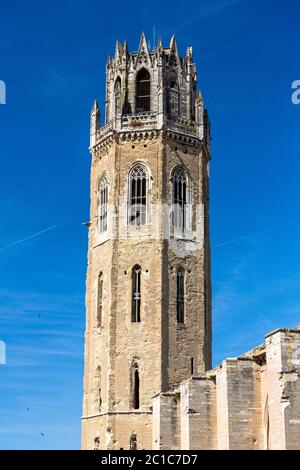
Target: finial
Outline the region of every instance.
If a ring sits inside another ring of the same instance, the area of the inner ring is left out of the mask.
[[[203,99],[201,90],[200,89],[198,90],[197,99],[196,97],[197,104],[199,104],[203,103]]]
[[[193,59],[192,58],[192,47],[187,47],[186,53],[186,57],[189,58]]]
[[[141,33],[141,34],[139,46],[139,51],[143,46],[147,48],[147,44],[146,39],[144,32]]]
[[[90,119],[90,145],[91,147],[95,145],[96,141],[96,134],[100,127],[100,113],[97,100],[94,100]]]
[[[119,57],[122,52],[122,47],[121,43],[117,40],[116,42],[115,55],[115,59]]]
[[[176,38],[175,34],[174,33],[171,38],[170,45],[170,47],[169,45],[171,51],[175,51],[177,49]]]
[[[99,112],[99,108],[97,99],[95,99],[93,103],[92,109],[92,113],[97,113]]]

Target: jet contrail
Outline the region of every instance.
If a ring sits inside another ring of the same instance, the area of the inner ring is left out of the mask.
[[[2,49],[6,47],[17,39],[18,36],[17,36],[15,37],[14,37],[5,41],[0,44],[0,49]]]
[[[64,220],[66,221],[61,222],[46,228],[21,239],[20,239],[1,248],[0,247],[0,252],[4,251],[12,247],[28,240],[34,238],[47,232],[53,229],[66,223],[69,219]]]
[[[187,27],[190,26],[196,22],[211,16],[215,14],[217,14],[224,10],[228,8],[244,2],[246,0],[230,0],[228,1],[222,2],[219,4],[217,4],[202,10],[199,15],[197,15],[193,16],[191,20],[186,22],[183,22],[176,30],[171,32],[171,34],[176,33],[177,33],[183,30]]]
[[[281,225],[274,227],[262,230],[245,235],[216,245],[212,247],[214,248],[212,249],[222,247],[229,244],[239,241],[258,235],[274,231],[278,229],[285,228],[296,223],[297,221],[294,222],[289,224]]]

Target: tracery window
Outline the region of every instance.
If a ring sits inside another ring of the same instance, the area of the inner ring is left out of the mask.
[[[189,216],[190,212],[189,201],[189,192],[188,177],[186,172],[183,168],[179,167],[173,173],[172,179],[172,183],[173,215],[173,227],[183,230],[190,227],[190,223]]]
[[[148,213],[147,215],[148,201],[149,176],[146,169],[143,165],[139,164],[134,166],[129,175],[129,200],[128,221],[129,225],[138,226],[145,225],[147,222]]]
[[[103,176],[100,181],[99,186],[99,191],[98,212],[98,225],[99,233],[104,233],[107,229],[108,207],[108,187],[107,180],[105,176]]]

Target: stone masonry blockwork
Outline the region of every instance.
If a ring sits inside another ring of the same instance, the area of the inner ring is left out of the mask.
[[[86,449],[128,449],[132,447],[150,449],[152,445],[152,400],[154,396],[180,384],[194,373],[200,375],[211,367],[211,302],[209,234],[209,124],[201,94],[196,91],[196,70],[190,47],[184,59],[179,56],[174,36],[169,47],[163,47],[160,40],[154,51],[149,51],[145,38],[142,34],[138,51],[131,53],[117,41],[115,57],[107,60],[106,79],[106,103],[105,124],[100,128],[100,112],[96,102],[91,113],[90,149],[91,153],[90,212],[87,279],[86,284],[86,323],[82,447]],[[131,182],[131,175],[134,168],[145,174],[145,196],[143,209],[147,214],[144,222],[130,224],[130,211],[133,191],[139,191]],[[181,223],[174,222],[174,173],[183,174],[180,198]],[[184,271],[183,320],[178,319],[178,273]],[[140,290],[137,295],[133,290],[133,269],[136,265],[140,270]],[[140,298],[139,321],[132,321],[133,298]],[[103,180],[107,191],[107,208],[101,203]],[[105,210],[107,223],[102,222]]]
[[[154,50],[149,50],[146,39],[142,33],[138,50],[130,53],[126,41],[123,46],[117,41],[114,58],[107,58],[105,116],[102,126],[98,102],[94,103],[91,114],[90,131],[91,170],[90,177],[90,214],[88,242],[88,262],[86,282],[86,317],[82,430],[82,449],[134,450],[139,449],[171,450],[220,449],[231,450],[300,449],[300,329],[279,329],[267,335],[264,344],[238,357],[225,359],[220,366],[211,369],[212,332],[209,222],[209,191],[210,123],[201,92],[197,91],[196,66],[193,61],[192,48],[188,48],[185,57],[180,57],[174,35],[168,47],[164,47],[160,39]]]

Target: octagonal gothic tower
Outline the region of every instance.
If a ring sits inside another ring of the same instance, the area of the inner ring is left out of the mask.
[[[209,120],[200,91],[197,92],[196,69],[192,56],[192,49],[188,48],[184,59],[179,56],[174,35],[168,47],[163,47],[160,39],[155,50],[149,50],[143,33],[137,52],[129,52],[126,44],[117,42],[114,59],[107,59],[105,121],[101,128],[98,104],[94,103],[91,115],[90,148],[91,153],[90,212],[87,279],[86,284],[86,320],[84,390],[82,432],[82,448],[87,449],[152,449],[152,397],[175,387],[189,377],[202,374],[211,367],[211,294],[209,228],[209,183],[210,137]]]

